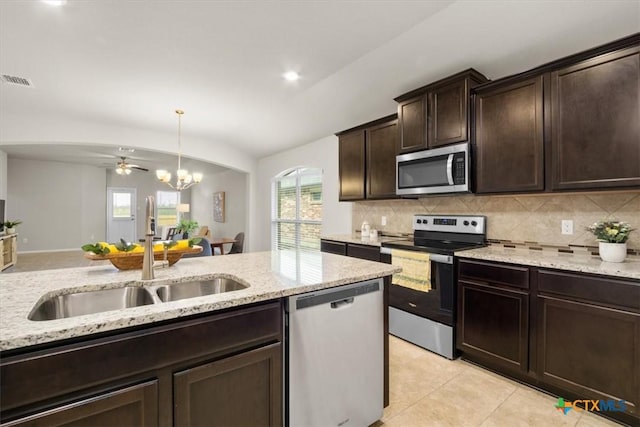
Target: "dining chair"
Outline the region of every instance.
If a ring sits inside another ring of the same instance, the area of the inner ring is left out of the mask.
[[[197,237],[203,237],[210,238],[211,236],[211,231],[208,226],[204,225],[202,226],[201,226],[198,232]]]
[[[232,246],[228,254],[242,253],[243,251],[244,237],[244,232],[241,232],[236,235],[234,239],[236,242],[232,244]]]
[[[208,239],[204,237],[202,237],[200,241],[197,245],[202,247],[203,248],[202,252],[198,253],[184,254],[181,256],[184,258],[197,257],[206,256],[210,256],[212,255],[212,251],[210,243]]]
[[[167,233],[166,240],[173,240],[173,238],[176,234],[176,227],[169,227]]]

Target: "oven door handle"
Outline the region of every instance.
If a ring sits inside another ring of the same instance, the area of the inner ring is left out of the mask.
[[[454,185],[453,172],[453,164],[454,154],[449,154],[447,162],[447,175],[448,183],[450,186]]]
[[[436,254],[430,254],[430,261],[436,262],[438,263],[453,264],[453,257],[451,256]],[[391,253],[391,248],[384,247],[380,247],[380,254],[386,254],[390,255]]]
[[[451,256],[436,254],[430,254],[430,260],[433,262],[448,264],[453,264],[453,257]]]

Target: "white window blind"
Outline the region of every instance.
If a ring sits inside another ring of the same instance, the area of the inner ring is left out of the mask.
[[[320,238],[322,214],[322,170],[313,168],[298,168],[273,179],[272,192],[272,249],[293,249],[298,248],[308,250],[316,250],[320,248]]]

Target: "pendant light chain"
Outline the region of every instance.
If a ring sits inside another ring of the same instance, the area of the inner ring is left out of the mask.
[[[182,169],[181,168],[181,156],[182,152],[181,145],[181,118],[184,113],[184,111],[180,110],[175,110],[178,115],[179,122],[178,127],[178,141],[179,145],[178,158],[178,170]]]
[[[178,169],[176,172],[176,180],[175,185],[171,183],[171,173],[166,170],[157,170],[156,175],[159,180],[177,191],[181,191],[189,188],[192,186],[201,182],[203,177],[203,173],[197,172],[191,174],[186,170],[182,170],[181,163],[182,148],[181,139],[181,117],[185,112],[182,110],[175,110],[176,114],[178,114]]]

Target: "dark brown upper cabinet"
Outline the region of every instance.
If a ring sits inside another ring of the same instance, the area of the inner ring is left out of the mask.
[[[395,165],[397,133],[397,117],[396,114],[338,133],[339,143],[339,165],[340,201],[351,201],[369,199],[384,199],[395,198]]]
[[[395,174],[395,164],[397,137],[398,133],[397,128],[397,118],[389,121],[366,129],[366,199],[387,198],[395,198],[396,183]]]
[[[640,46],[634,46],[565,67],[551,73],[551,108],[552,186],[554,190],[640,186]]]
[[[398,104],[398,154],[463,142],[469,140],[469,102],[470,88],[487,81],[486,77],[475,70],[469,69],[405,94],[395,99]]]
[[[364,183],[365,177],[365,130],[357,130],[339,135],[339,183],[340,187],[339,196],[339,201],[363,200],[365,195]]]
[[[503,193],[640,187],[640,35],[637,34],[614,42],[552,62],[522,73],[480,85],[473,89],[474,107],[472,136],[476,193]]]
[[[536,76],[522,81],[500,85],[475,92],[475,106],[476,148],[475,152],[476,164],[476,193],[544,191],[544,157],[543,76]]]

